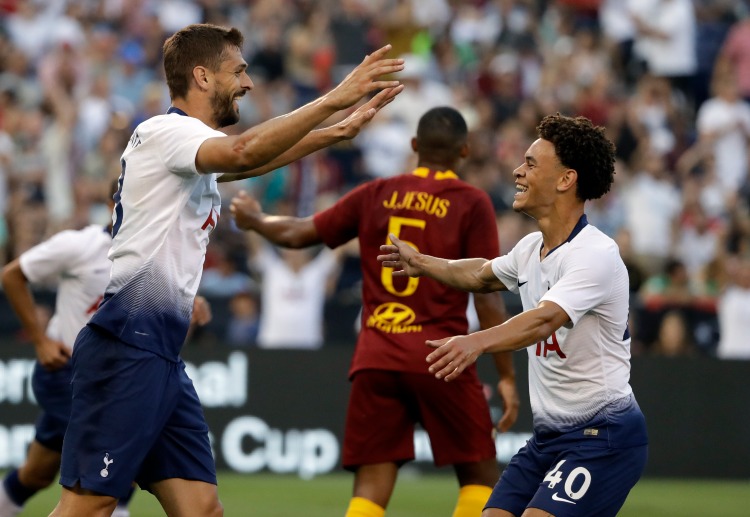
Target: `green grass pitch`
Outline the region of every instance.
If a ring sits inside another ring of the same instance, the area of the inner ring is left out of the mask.
[[[288,517],[294,515],[309,517],[343,517],[350,495],[352,478],[347,472],[322,476],[306,481],[297,477],[268,474],[241,475],[222,472],[219,477],[219,491],[226,517]],[[708,516],[743,517],[750,515],[750,481],[664,480],[647,478],[642,480],[634,489],[619,516],[626,517],[702,517]],[[456,482],[450,474],[416,475],[406,471],[402,472],[386,517],[408,517],[441,516],[450,517],[457,492]],[[32,498],[22,516],[45,517],[53,507],[59,496],[60,487],[56,485]],[[131,517],[155,517],[164,515],[154,497],[150,493],[138,491],[131,505]]]

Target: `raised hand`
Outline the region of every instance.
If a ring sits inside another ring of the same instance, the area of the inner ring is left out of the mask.
[[[338,109],[344,109],[353,105],[369,93],[379,89],[396,88],[400,83],[396,80],[378,80],[379,77],[403,70],[404,66],[404,60],[399,58],[395,59],[386,59],[385,55],[391,50],[391,45],[387,45],[370,54],[332,90],[325,97]]]
[[[254,224],[262,214],[261,206],[258,201],[243,190],[238,193],[232,200],[230,206],[230,212],[238,227],[243,230],[253,230]]]
[[[354,138],[369,121],[374,117],[377,112],[392,101],[403,89],[403,84],[393,88],[387,88],[381,91],[367,102],[363,104],[354,111],[345,119],[337,124],[343,131],[344,138],[349,139]]]
[[[380,245],[380,251],[384,253],[383,255],[378,255],[377,260],[385,267],[394,268],[393,276],[408,276],[417,277],[422,275],[422,271],[416,264],[416,258],[421,254],[413,248],[407,243],[398,239],[394,234],[389,234],[389,239],[393,244]]]

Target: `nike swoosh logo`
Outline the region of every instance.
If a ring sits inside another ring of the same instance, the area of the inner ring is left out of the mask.
[[[571,504],[577,504],[573,501],[572,501],[562,498],[557,495],[557,492],[556,492],[552,494],[552,499],[556,501],[565,502]]]
[[[518,287],[520,287],[526,284],[529,281],[523,281],[525,282],[518,281]]]

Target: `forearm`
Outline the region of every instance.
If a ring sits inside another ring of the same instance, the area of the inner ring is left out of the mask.
[[[224,172],[231,175],[236,174],[242,175],[249,171],[269,165],[271,161],[277,159],[283,154],[289,151],[314,129],[329,117],[339,110],[324,96],[288,114],[280,116],[253,127],[236,137],[231,148],[237,157],[235,168]],[[275,167],[283,165],[282,161],[278,161]],[[321,135],[315,135],[312,140],[317,140]],[[257,172],[249,176],[255,176],[261,173]],[[311,144],[305,143],[303,148]],[[235,177],[224,180],[238,179]],[[300,153],[297,157],[305,155]],[[293,161],[289,159],[286,163]]]
[[[290,216],[269,215],[261,213],[244,219],[242,228],[254,231],[277,246],[298,249],[320,243],[311,217],[302,219]]]
[[[482,279],[480,273],[487,262],[484,258],[472,258],[456,260],[448,260],[427,255],[419,254],[413,260],[424,276],[432,278],[444,284],[457,289],[472,292],[482,293],[497,290],[490,287],[486,281]]]
[[[23,328],[28,335],[31,341],[35,344],[40,343],[43,339],[45,334],[45,330],[40,324],[36,312],[36,305],[34,299],[27,282],[22,272],[16,263],[12,263],[2,272],[2,283],[5,294],[14,312],[19,319]]]
[[[539,307],[524,312],[511,318],[501,325],[489,329],[478,331],[470,336],[477,340],[483,352],[496,354],[502,352],[513,352],[545,340],[555,332],[562,324],[561,317],[548,310]]]
[[[225,173],[216,180],[222,182],[234,181],[262,175],[286,165],[326,147],[345,139],[343,132],[338,126],[332,126],[325,128],[311,131],[289,149],[262,166],[238,173]]]

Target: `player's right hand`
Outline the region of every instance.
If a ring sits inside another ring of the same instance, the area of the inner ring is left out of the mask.
[[[392,244],[380,245],[380,251],[385,254],[377,256],[377,260],[381,263],[383,267],[393,268],[393,276],[407,276],[416,277],[422,275],[422,271],[417,267],[414,260],[420,253],[405,242],[399,239],[392,233],[388,235]]]
[[[230,206],[230,212],[235,221],[238,228],[244,230],[250,230],[254,229],[255,223],[262,215],[261,205],[258,201],[243,190],[238,193],[232,200]]]
[[[69,361],[71,356],[71,352],[63,343],[49,338],[45,336],[38,342],[35,345],[37,359],[41,366],[47,370],[52,371],[59,369],[66,365]]]
[[[385,56],[391,49],[391,45],[387,45],[366,56],[360,65],[347,75],[345,79],[325,96],[338,111],[352,106],[366,95],[376,90],[398,87],[400,83],[396,80],[380,80],[379,77],[403,70],[404,66],[404,60],[400,58],[386,60]]]

